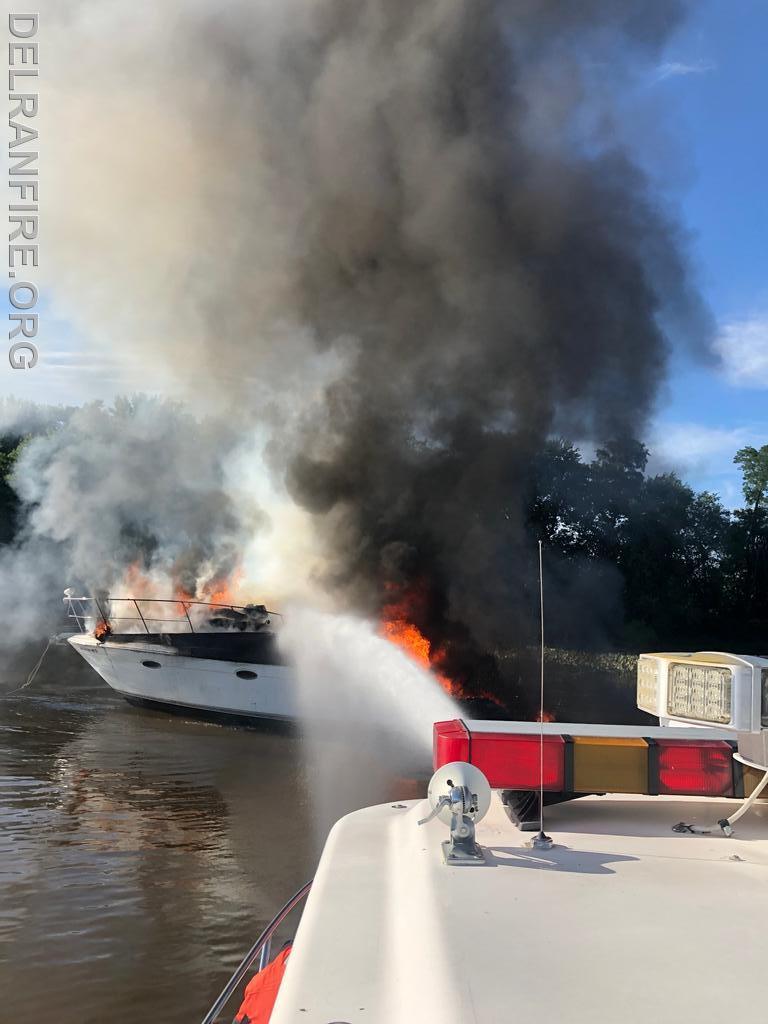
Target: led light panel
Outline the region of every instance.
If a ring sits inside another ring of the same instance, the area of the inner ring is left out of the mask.
[[[668,682],[667,713],[671,716],[709,722],[726,724],[731,721],[732,671],[730,667],[711,665],[699,665],[676,662],[669,665]]]

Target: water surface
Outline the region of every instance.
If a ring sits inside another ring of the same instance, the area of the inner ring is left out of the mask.
[[[30,689],[7,695],[35,662],[38,651],[3,666],[0,693],[0,985],[3,1021],[54,1020],[59,1024],[133,1024],[137,1020],[195,1024],[203,1015],[243,953],[280,905],[312,875],[321,842],[330,820],[349,809],[379,800],[418,794],[422,782],[393,776],[385,761],[347,739],[336,737],[322,751],[313,743],[313,763],[305,767],[303,740],[287,732],[239,730],[132,708],[115,695],[68,648],[53,648]],[[317,796],[318,761],[348,767],[347,784]]]

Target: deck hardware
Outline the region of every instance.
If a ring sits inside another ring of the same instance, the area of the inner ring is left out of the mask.
[[[291,910],[304,900],[311,888],[312,882],[306,883],[290,900],[289,899],[266,927],[239,965],[209,1011],[203,1019],[202,1024],[214,1024],[246,974],[267,945],[271,943],[273,934]],[[266,965],[260,961],[260,968]]]
[[[450,828],[450,838],[441,844],[445,862],[451,865],[484,864],[485,858],[475,839],[475,824],[485,816],[490,805],[491,789],[481,770],[465,762],[452,762],[442,767],[433,775],[428,788],[428,799],[432,808],[430,813],[417,824],[421,826],[437,817]]]
[[[540,830],[538,834],[531,839],[530,844],[533,849],[548,850],[552,848],[554,844],[552,838],[550,837]]]
[[[734,760],[755,770],[763,772],[762,778],[747,798],[743,800],[736,811],[728,817],[717,820],[717,825],[724,836],[731,837],[734,833],[734,824],[746,813],[759,797],[768,784],[768,766],[752,761],[736,750],[733,754]],[[714,825],[697,826],[681,822],[671,827],[676,833],[711,834],[716,831]]]
[[[547,850],[552,849],[553,841],[544,831],[544,732],[543,728],[545,715],[544,701],[545,683],[545,645],[544,612],[543,563],[543,544],[540,539],[538,543],[539,565],[540,626],[540,685],[539,734],[539,830],[536,836],[531,840],[531,846],[536,849]]]

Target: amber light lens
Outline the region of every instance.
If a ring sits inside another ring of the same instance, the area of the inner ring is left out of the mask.
[[[663,794],[686,795],[733,796],[733,770],[732,749],[728,743],[719,741],[699,741],[694,743],[659,740],[658,745],[658,791]]]
[[[574,760],[573,791],[584,793],[646,793],[648,789],[648,773],[647,744],[645,740],[637,738],[618,738],[574,737]]]

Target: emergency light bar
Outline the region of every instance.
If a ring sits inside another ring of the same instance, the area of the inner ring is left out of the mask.
[[[735,737],[720,729],[545,723],[452,720],[434,723],[433,768],[455,761],[467,761],[481,770],[493,789],[518,792],[538,790],[542,780],[544,792],[573,795],[593,793],[627,793],[740,797],[749,796],[763,775],[733,759]],[[541,769],[540,729],[543,733],[543,775]]]
[[[733,732],[755,734],[768,727],[768,657],[754,657],[715,652],[640,654],[637,670],[637,704],[639,708],[659,717],[661,723],[682,722],[694,725],[718,725]]]

